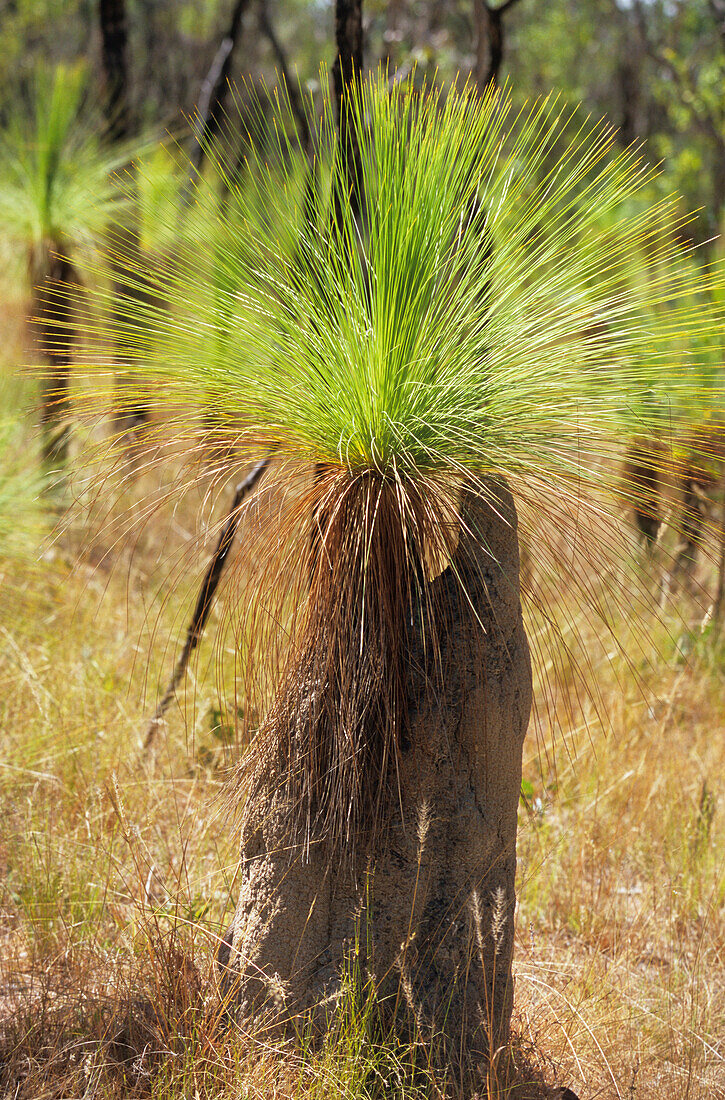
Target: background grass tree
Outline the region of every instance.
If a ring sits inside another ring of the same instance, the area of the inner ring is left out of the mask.
[[[272,130],[277,152],[250,147],[245,178],[226,179],[237,210],[224,244],[214,240],[214,286],[190,297],[189,271],[207,277],[196,243],[173,271],[158,271],[169,313],[139,304],[127,320],[132,369],[163,382],[184,433],[201,407],[217,408],[240,458],[273,455],[261,492],[241,506],[249,520],[235,608],[244,714],[263,714],[234,780],[231,800],[242,809],[243,858],[237,913],[227,944],[228,991],[246,1011],[267,1006],[284,1023],[325,1025],[319,1002],[334,1005],[349,946],[356,944],[360,970],[388,1013],[443,1065],[475,1076],[484,1062],[495,1078],[506,1042],[511,1003],[516,825],[523,738],[529,718],[531,674],[520,601],[516,509],[532,554],[547,554],[546,531],[553,525],[572,538],[565,555],[588,614],[610,621],[578,562],[600,552],[615,507],[613,451],[620,431],[651,432],[662,421],[640,397],[655,375],[667,380],[673,411],[696,398],[689,375],[670,356],[672,331],[722,329],[721,314],[699,314],[690,300],[701,276],[677,262],[677,244],[659,232],[663,219],[678,219],[675,199],[637,204],[653,175],[636,150],[617,151],[608,126],[583,122],[551,97],[516,113],[505,94],[389,88],[380,76],[350,90],[347,121],[355,130],[364,200],[362,216],[351,199],[346,160],[328,96],[314,125],[319,172],[308,186],[291,113],[281,101]],[[632,269],[651,248],[661,250],[661,278],[632,278]],[[224,355],[209,354],[209,337],[222,327]],[[617,232],[601,233],[601,216],[610,215]]]
[[[49,467],[63,468],[68,459],[70,402],[70,365],[75,329],[70,287],[80,281],[79,263],[85,248],[98,245],[111,218],[118,215],[123,200],[111,177],[128,162],[128,150],[111,154],[103,150],[91,117],[84,109],[86,79],[84,68],[59,66],[50,72],[39,71],[35,78],[30,110],[13,112],[4,131],[0,132],[0,218],[4,234],[26,257],[35,358],[43,365],[40,386],[40,413],[43,461]]]
[[[722,521],[719,517],[725,443],[725,350],[722,340],[723,293],[722,260],[706,263],[691,249],[680,249],[671,257],[665,248],[665,264],[676,263],[692,288],[683,301],[682,323],[672,327],[667,345],[661,353],[690,379],[689,393],[672,394],[666,373],[658,367],[648,379],[643,373],[640,401],[647,404],[653,417],[659,415],[660,425],[649,437],[640,436],[629,443],[627,480],[633,492],[631,500],[636,524],[647,550],[662,549],[667,525],[678,542],[665,550],[659,565],[665,569],[664,594],[675,589],[679,580],[692,588],[699,552],[708,539],[711,525],[722,531]],[[666,276],[661,249],[652,249],[634,265],[631,276],[634,281],[645,279],[655,286]],[[654,301],[651,307],[650,324],[666,325],[667,305]],[[670,222],[662,226],[663,237],[675,235],[676,226]],[[713,604],[716,610],[720,605],[720,567]],[[721,544],[717,552],[722,563],[724,555]],[[668,511],[672,514],[671,523],[665,522]],[[689,303],[690,319],[684,309]],[[675,405],[674,427],[671,419]]]

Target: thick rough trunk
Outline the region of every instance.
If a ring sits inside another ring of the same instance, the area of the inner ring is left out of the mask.
[[[522,747],[531,708],[531,665],[521,614],[516,513],[509,491],[496,485],[487,500],[465,499],[463,532],[453,564],[434,583],[439,608],[440,667],[437,678],[422,644],[412,643],[410,658],[409,741],[403,750],[399,779],[400,805],[378,851],[365,868],[342,868],[314,848],[308,854],[291,844],[283,822],[288,820],[280,793],[270,789],[256,808],[258,827],[243,839],[239,902],[221,959],[226,964],[223,985],[244,1019],[264,1013],[281,1029],[300,1028],[304,1016],[315,1030],[323,1030],[340,992],[340,976],[358,943],[357,961],[363,979],[372,980],[383,1009],[396,1014],[397,1026],[428,1041],[438,1064],[456,1067],[466,1075],[489,1062],[507,1040],[512,1001],[511,969],[514,929],[517,808],[520,794]]]

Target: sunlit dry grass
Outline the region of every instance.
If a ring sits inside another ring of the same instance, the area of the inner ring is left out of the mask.
[[[517,999],[520,1028],[537,1040],[583,1095],[642,1096],[725,1096],[725,830],[722,811],[722,778],[725,773],[725,648],[714,639],[698,635],[700,612],[692,606],[693,634],[685,635],[679,617],[640,624],[650,635],[654,668],[622,676],[621,665],[601,666],[600,686],[609,724],[599,722],[527,743],[524,772],[525,808],[520,818]],[[681,649],[692,648],[687,660]]]
[[[177,507],[163,496],[178,474],[177,458],[161,453],[124,480],[116,471],[112,512],[97,484],[84,488],[60,535],[49,514],[46,541],[29,558],[0,559],[0,1083],[7,1097],[301,1097],[430,1095],[432,1086],[397,1053],[371,1040],[363,1025],[364,1007],[323,1051],[269,1048],[262,1035],[247,1036],[224,1028],[213,978],[213,949],[233,909],[238,841],[232,824],[219,816],[216,799],[238,735],[233,652],[213,639],[217,613],[151,759],[139,751],[145,720],[168,676],[205,558],[198,539],[210,517],[221,515],[226,497],[212,491],[208,473]],[[725,648],[699,629],[703,611],[689,599],[661,614],[654,599],[637,624],[637,659],[631,668],[576,607],[567,609],[596,666],[598,692],[582,697],[576,724],[540,722],[527,739],[520,815],[515,1043],[521,1078],[571,1086],[581,1097],[725,1097]],[[3,335],[5,370],[14,372],[21,357],[19,309]],[[13,401],[31,430],[31,380],[14,384]],[[139,529],[135,520],[158,494],[161,504]],[[700,577],[706,589],[713,579],[705,566]]]

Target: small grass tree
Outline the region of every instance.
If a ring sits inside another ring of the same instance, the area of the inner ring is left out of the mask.
[[[649,377],[642,371],[640,402],[646,408],[652,434],[631,439],[628,450],[627,489],[640,538],[649,555],[656,552],[661,567],[670,556],[663,592],[677,593],[681,581],[689,590],[695,589],[694,576],[700,550],[715,536],[718,565],[716,587],[708,618],[722,619],[725,563],[723,492],[725,445],[725,347],[721,322],[725,311],[723,259],[700,263],[696,251],[690,248],[674,253],[660,244],[634,266],[637,277],[659,286],[663,280],[663,264],[677,264],[683,288],[679,323],[671,327],[669,340],[661,339],[661,356],[687,374],[690,386],[673,392],[666,372],[658,364]],[[653,328],[663,330],[670,304],[654,298],[650,304],[651,315],[643,329],[644,335]],[[665,527],[670,525],[678,543],[667,551],[662,546]],[[673,483],[672,515],[667,522],[667,482]],[[710,522],[707,514],[713,506],[718,514],[715,524]],[[663,225],[662,234],[674,234],[675,225]],[[643,363],[648,359],[644,348]]]
[[[75,327],[69,287],[79,282],[78,260],[83,248],[100,242],[103,232],[123,201],[111,176],[128,161],[128,151],[111,155],[103,152],[91,115],[83,110],[85,75],[83,68],[59,66],[51,72],[36,74],[30,111],[12,112],[7,129],[0,133],[0,223],[4,235],[26,254],[28,282],[32,290],[30,310],[34,336],[35,355],[42,364],[40,407],[43,461],[50,468],[63,468],[68,458],[70,399],[70,359]]]
[[[9,418],[3,417],[0,421],[0,553],[5,562],[19,558],[27,562],[38,557],[38,545],[45,531],[42,520],[42,509],[39,502],[44,482],[36,467],[30,466],[24,453],[21,427]],[[6,399],[7,395],[5,386],[0,386],[0,398]],[[0,592],[7,577],[0,573]],[[8,598],[7,589],[3,598]]]
[[[243,1014],[268,1010],[278,1025],[323,1027],[352,968],[395,1025],[465,1076],[500,1067],[511,1013],[516,825],[522,746],[531,708],[531,667],[521,611],[516,510],[522,509],[532,553],[545,552],[546,525],[572,535],[567,557],[586,564],[602,537],[615,436],[622,429],[651,430],[642,385],[660,370],[673,393],[690,385],[665,352],[673,327],[692,319],[690,276],[673,262],[661,280],[631,279],[631,266],[661,239],[660,219],[675,216],[676,201],[636,205],[652,175],[636,150],[617,151],[609,126],[584,122],[551,97],[516,112],[505,93],[389,87],[381,75],[350,88],[346,123],[355,128],[363,203],[351,202],[345,143],[338,138],[329,97],[313,119],[316,172],[306,171],[288,102],[281,96],[263,154],[250,139],[245,179],[218,165],[234,201],[214,210],[213,256],[190,243],[185,260],[157,276],[170,312],[140,307],[131,319],[132,367],[163,380],[183,432],[199,407],[216,409],[240,456],[273,458],[258,496],[246,502],[244,570],[236,590],[240,689],[263,715],[231,783],[231,801],[241,809],[243,855],[237,912],[225,949],[226,987]],[[587,569],[574,566],[583,602],[593,602]],[[652,300],[668,306],[661,326],[650,324]],[[616,222],[616,234],[600,233],[603,213]]]

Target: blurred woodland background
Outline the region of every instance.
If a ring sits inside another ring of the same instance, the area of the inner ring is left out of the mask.
[[[509,80],[517,99],[555,91],[598,117],[607,117],[618,129],[622,146],[645,140],[650,160],[664,162],[665,186],[681,192],[686,209],[699,211],[692,235],[700,241],[717,233],[725,201],[725,108],[723,90],[725,35],[725,9],[720,0],[587,0],[538,3],[534,0],[507,0],[503,4],[425,0],[368,1],[364,6],[365,66],[373,69],[378,63],[407,71],[415,64],[422,75],[472,74],[483,87],[495,71],[500,81]],[[278,72],[298,77],[303,87],[316,88],[321,62],[331,65],[334,54],[334,22],[330,4],[309,0],[238,0],[233,4],[212,0],[162,2],[158,0],[95,3],[91,0],[5,0],[0,9],[0,118],[16,109],[38,64],[83,62],[92,70],[94,102],[101,103],[103,86],[124,115],[117,125],[128,133],[166,125],[174,132],[203,100],[202,89],[222,63],[230,80],[243,77],[273,85]],[[219,52],[226,38],[232,52]]]

